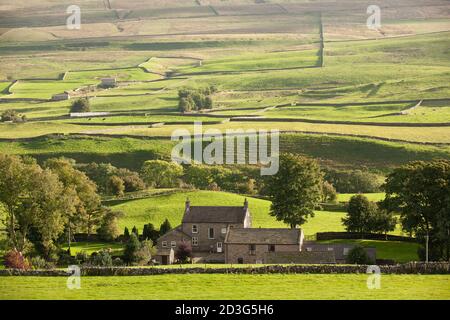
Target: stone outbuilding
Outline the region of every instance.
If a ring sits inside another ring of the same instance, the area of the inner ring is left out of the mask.
[[[63,92],[65,93],[61,93],[53,95],[52,98],[53,101],[61,101],[70,100],[71,97],[69,93],[67,92]]]
[[[300,253],[304,239],[304,235],[302,229],[285,229],[260,228],[248,229],[235,228],[230,229],[225,240],[225,263],[252,264],[259,264],[268,263],[266,255],[269,253],[275,256],[279,253]]]
[[[105,88],[113,88],[117,86],[117,79],[115,78],[102,78],[101,81],[100,87]]]

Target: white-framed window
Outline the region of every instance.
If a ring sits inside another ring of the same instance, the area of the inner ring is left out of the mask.
[[[171,241],[171,247],[174,248],[176,247],[176,241]]]
[[[343,249],[343,252],[344,256],[348,255],[348,254],[350,250],[351,249],[347,247]]]
[[[328,247],[327,250],[330,251],[334,251],[334,248],[332,247]]]
[[[162,241],[162,247],[167,247],[167,241]]]
[[[192,240],[192,246],[198,246],[198,238],[197,237],[193,237]]]
[[[307,247],[306,250],[308,252],[312,252],[312,248],[311,247]]]
[[[263,264],[263,261],[261,260],[256,260],[256,262],[254,263],[259,264]]]
[[[214,239],[214,228],[208,228],[208,238],[210,239]]]
[[[227,228],[222,228],[221,231],[222,234],[226,234],[227,232]]]
[[[198,226],[196,225],[192,225],[192,233],[194,234],[198,233]]]

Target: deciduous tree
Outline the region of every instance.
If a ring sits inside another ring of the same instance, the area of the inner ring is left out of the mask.
[[[400,212],[403,229],[414,234],[424,243],[427,235],[430,237],[430,259],[435,260],[441,259],[450,260],[450,160],[435,160],[430,162],[418,161],[412,162],[394,170],[388,177],[384,186],[386,193],[386,197],[382,205],[389,210],[389,211]]]
[[[160,160],[150,160],[145,162],[142,168],[141,173],[142,176],[147,185],[159,188],[169,188],[177,186],[178,180],[183,174],[183,167],[177,163]]]
[[[294,228],[304,224],[308,218],[314,216],[314,209],[319,203],[321,198],[322,180],[322,175],[318,164],[315,160],[292,154],[282,154],[280,157],[280,169],[276,175],[269,177],[266,185],[267,193],[272,202],[270,214],[275,217],[278,221],[282,221]]]

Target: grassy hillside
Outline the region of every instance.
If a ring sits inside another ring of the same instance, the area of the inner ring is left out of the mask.
[[[358,168],[365,167],[371,170],[387,172],[394,167],[415,160],[428,160],[436,158],[450,158],[450,147],[442,147],[395,143],[358,138],[299,134],[285,134],[280,137],[280,148],[282,152],[291,152],[310,156],[319,160],[322,165],[340,168]],[[51,157],[65,156],[83,163],[94,161],[99,162],[110,162],[119,167],[124,167],[139,170],[145,160],[160,158],[169,159],[173,142],[166,139],[149,139],[98,137],[75,137],[53,136],[20,141],[0,141],[0,152],[16,154],[28,154],[42,160]],[[3,125],[9,129],[9,134],[14,130],[16,137],[34,131],[37,135],[58,130],[50,124],[45,123],[34,124],[30,123],[25,126],[20,126],[13,124]],[[86,131],[103,130],[115,130],[116,127],[94,126],[88,126],[86,122],[82,122]],[[79,126],[65,123],[63,132],[75,132]]]
[[[179,225],[183,216],[185,203],[186,199],[189,198],[192,206],[212,206],[216,205],[231,206],[242,206],[246,197],[244,196],[223,192],[203,191],[184,191],[163,195],[156,195],[149,198],[125,201],[121,203],[113,205],[112,209],[124,211],[125,216],[119,220],[121,231],[125,226],[130,229],[135,226],[142,230],[144,224],[148,223],[152,223],[157,227],[167,218],[171,223],[172,227]],[[335,231],[346,231],[340,220],[345,216],[345,212],[316,211],[315,217],[309,219],[309,221],[302,227],[306,235],[312,235],[318,232]],[[252,215],[252,225],[256,228],[286,228],[288,226],[269,215],[270,207],[270,202],[265,200],[253,198],[248,198],[250,211]],[[399,228],[393,233],[400,234]],[[380,197],[379,196],[370,196],[374,199]]]

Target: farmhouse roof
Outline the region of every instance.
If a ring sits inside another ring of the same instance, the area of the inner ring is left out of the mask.
[[[181,225],[172,229],[165,234],[159,237],[158,240],[158,241],[163,240],[168,237],[174,237],[172,236],[181,237],[186,237],[189,239],[192,237],[182,231]]]
[[[229,231],[225,240],[225,243],[232,244],[291,244],[295,245],[300,244],[301,240],[302,230],[300,229],[292,229],[282,228],[278,229],[272,228],[231,228]]]
[[[244,223],[245,217],[246,217],[247,209],[245,206],[187,206],[183,219],[183,223]]]

